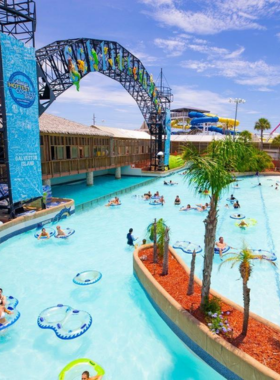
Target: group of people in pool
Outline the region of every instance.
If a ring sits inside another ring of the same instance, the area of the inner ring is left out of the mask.
[[[38,237],[37,239],[40,240],[41,238],[48,239],[50,238],[50,234],[47,232],[46,228],[42,228],[41,232]],[[60,225],[56,226],[57,233],[56,236],[58,238],[62,238],[60,237],[66,236],[66,233],[62,230],[60,226],[58,226]]]
[[[186,206],[181,208],[180,211],[196,210],[200,212],[205,211],[207,211],[210,206],[209,207],[209,203],[205,203],[204,205],[202,204],[197,204],[196,207],[191,207],[191,205],[189,204]]]
[[[178,183],[172,181],[172,180],[168,181],[170,182],[164,181],[164,185],[177,185]]]

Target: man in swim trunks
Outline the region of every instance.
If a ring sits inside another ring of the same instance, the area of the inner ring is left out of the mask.
[[[235,200],[236,199],[233,195],[232,193],[230,199],[231,200]]]
[[[234,208],[235,209],[240,208],[240,204],[239,204],[238,200],[236,200],[233,206]]]
[[[65,232],[63,231],[59,225],[55,228],[57,229],[57,233],[56,237],[61,238],[59,237],[66,236]]]
[[[248,224],[244,221],[243,220],[237,225],[241,228],[249,227],[248,226]]]
[[[162,195],[159,200],[159,203],[163,204],[161,205],[163,206],[165,202],[164,198]]]
[[[216,246],[219,250],[219,255],[222,260],[222,252],[228,245],[229,244],[225,243],[223,237],[219,237],[219,241],[215,244]]]
[[[45,228],[42,228],[42,230],[38,237],[38,241],[39,239],[40,241],[41,237],[46,237],[48,240],[50,237],[50,236],[48,232],[47,232]]]
[[[103,375],[98,375],[91,377],[90,376],[88,371],[84,371],[82,374],[81,380],[101,380],[103,377]]]
[[[182,207],[180,210],[180,211],[191,210],[191,206],[189,203],[186,207]]]

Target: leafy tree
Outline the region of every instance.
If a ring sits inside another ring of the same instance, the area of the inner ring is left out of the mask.
[[[238,136],[238,138],[241,138],[245,143],[253,141],[252,140],[252,133],[246,130],[245,130],[241,132],[240,133]]]
[[[208,146],[207,151],[200,154],[193,146],[184,146],[183,151],[182,158],[188,162],[188,170],[186,175],[186,179],[189,184],[195,186],[197,192],[201,189],[208,189],[210,192],[210,206],[208,214],[204,221],[205,227],[203,276],[201,298],[201,308],[209,298],[211,282],[211,277],[216,237],[216,233],[218,217],[218,199],[221,198],[223,192],[234,180],[232,173],[240,170],[245,163],[249,162],[257,167],[256,156],[251,154],[255,149],[251,144],[245,143],[242,139],[233,140],[230,135],[223,140],[215,140]]]
[[[156,231],[156,240],[157,250],[160,256],[163,257],[164,251],[164,239],[165,235],[166,225],[163,219],[161,218],[157,221],[156,222],[156,230],[154,223],[150,226],[148,231],[150,240],[154,241],[154,234]],[[158,262],[156,257],[156,261],[154,257],[154,262]]]
[[[248,283],[252,270],[253,260],[265,261],[269,263],[274,266],[276,266],[274,262],[264,259],[262,255],[255,255],[251,250],[245,247],[238,253],[230,253],[231,256],[221,263],[219,268],[226,263],[231,263],[231,269],[237,264],[239,264],[239,271],[242,279],[243,285],[243,300],[244,306],[243,325],[241,334],[245,337],[247,333],[249,320],[250,300],[250,288],[248,288]]]
[[[278,160],[280,160],[280,135],[279,135],[273,139],[272,144],[273,146],[278,147]]]
[[[254,129],[261,132],[261,148],[263,151],[263,131],[271,128],[271,125],[269,121],[265,118],[260,118],[255,124],[255,125]]]

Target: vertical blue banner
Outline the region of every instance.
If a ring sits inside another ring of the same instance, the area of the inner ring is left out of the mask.
[[[0,38],[2,61],[2,67],[4,91],[4,101],[6,113],[6,135],[7,133],[8,158],[10,178],[11,192],[13,203],[42,196],[42,178],[41,169],[40,146],[39,120],[38,105],[37,70],[36,64],[35,51],[33,48],[28,48],[20,41],[5,34],[0,33]]]
[[[166,110],[165,125],[167,135],[165,143],[165,151],[164,162],[165,166],[167,166],[169,165],[170,147],[171,129],[171,123],[170,110],[168,109]]]

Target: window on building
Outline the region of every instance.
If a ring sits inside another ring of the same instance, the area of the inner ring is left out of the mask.
[[[65,159],[64,158],[64,146],[59,146],[57,147],[56,148],[56,159],[61,160]]]
[[[89,157],[89,146],[87,145],[85,146],[84,147],[84,156],[85,158]]]
[[[77,158],[78,158],[78,147],[74,146],[72,146],[71,149],[71,157],[72,159]]]

